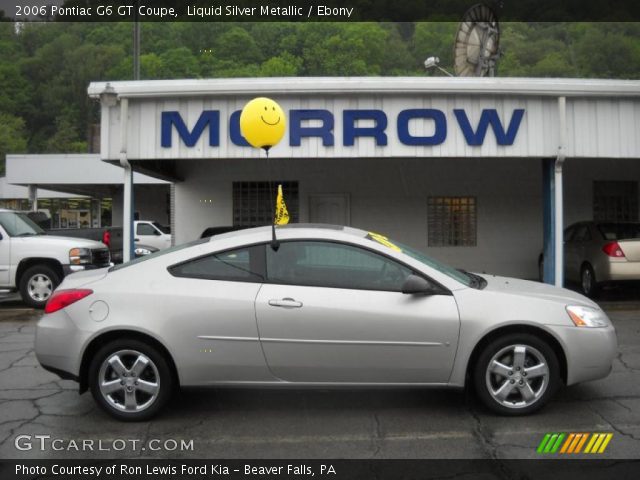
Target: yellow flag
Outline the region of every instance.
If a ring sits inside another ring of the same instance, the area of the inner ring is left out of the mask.
[[[289,223],[289,215],[283,196],[282,185],[278,185],[278,189],[276,203],[276,210],[274,222],[277,225],[283,225]]]

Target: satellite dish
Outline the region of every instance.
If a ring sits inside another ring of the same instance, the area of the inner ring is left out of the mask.
[[[465,13],[456,33],[454,49],[454,68],[456,76],[495,76],[497,62],[500,56],[499,43],[499,24],[496,14],[489,6],[482,4],[476,4]]]

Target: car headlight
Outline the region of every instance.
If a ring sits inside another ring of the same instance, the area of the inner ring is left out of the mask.
[[[597,328],[601,327],[605,327],[609,325],[609,320],[606,314],[601,309],[592,307],[575,305],[568,305],[566,308],[568,314],[575,325],[579,327]]]
[[[142,247],[138,247],[136,248],[135,248],[134,252],[136,256],[144,256],[153,253],[153,251],[149,249]]]
[[[69,251],[69,260],[70,264],[75,265],[91,264],[92,259],[91,250],[88,248],[74,248]]]

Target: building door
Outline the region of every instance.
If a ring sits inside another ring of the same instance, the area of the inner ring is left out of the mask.
[[[350,225],[350,208],[349,195],[345,193],[341,194],[324,194],[310,195],[309,200],[309,223],[320,223],[340,225]]]

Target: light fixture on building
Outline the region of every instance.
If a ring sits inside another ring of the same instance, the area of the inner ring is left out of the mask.
[[[432,56],[427,58],[424,62],[424,66],[426,70],[428,70],[432,68],[436,68],[438,69],[447,75],[451,77],[455,76],[454,75],[448,72],[448,71],[438,65],[440,61],[439,57]]]
[[[118,96],[114,88],[108,83],[107,83],[104,90],[100,94],[100,100],[103,105],[107,107],[113,107],[117,105],[118,100]]]

